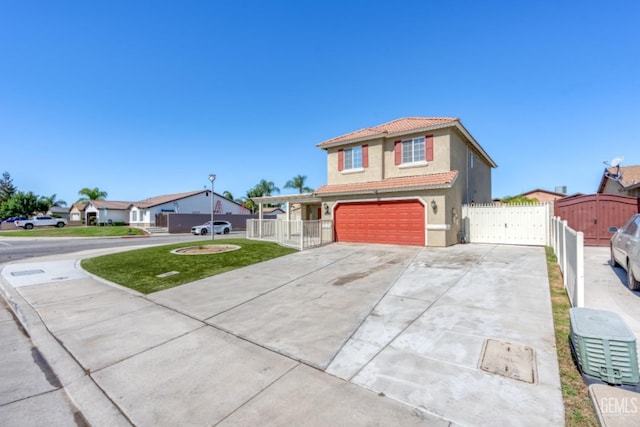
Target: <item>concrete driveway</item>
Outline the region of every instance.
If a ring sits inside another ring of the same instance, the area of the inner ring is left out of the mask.
[[[544,252],[543,248],[485,245],[459,245],[442,249],[381,245],[336,244],[294,254],[146,296],[95,279],[79,269],[74,258],[62,257],[7,265],[2,271],[2,288],[83,416],[94,425],[546,425],[562,425],[564,420]],[[17,402],[0,403],[0,419],[11,419],[21,409]]]

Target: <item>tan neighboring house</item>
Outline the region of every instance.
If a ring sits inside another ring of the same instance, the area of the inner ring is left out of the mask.
[[[567,194],[540,189],[537,189],[524,193],[521,195],[530,199],[536,199],[540,203],[545,203],[552,202],[556,200],[567,196]]]
[[[622,166],[605,168],[597,193],[619,195],[635,197],[640,197],[640,165],[633,166]]]
[[[80,202],[76,202],[70,207],[69,216],[69,220],[72,222],[82,222],[84,219],[84,210],[87,204],[87,203]]]
[[[456,117],[407,117],[332,138],[316,145],[327,152],[328,183],[311,194],[293,196],[294,199],[267,197],[253,199],[259,203],[282,202],[301,203],[303,219],[333,219],[335,241],[420,245],[425,246],[448,246],[458,242],[461,229],[461,206],[466,203],[491,203],[491,170],[498,166]]]

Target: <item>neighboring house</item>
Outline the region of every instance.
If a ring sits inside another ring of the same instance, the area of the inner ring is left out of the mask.
[[[567,196],[566,193],[555,192],[541,189],[535,189],[520,195],[530,199],[535,199],[541,203],[545,203],[552,202],[556,200]]]
[[[263,214],[268,215],[275,215],[284,214],[285,212],[282,208],[278,207],[268,207],[270,208],[265,207],[264,209],[263,207]]]
[[[640,197],[640,165],[636,165],[634,166],[622,166],[605,168],[597,193],[606,194],[611,194],[635,197]]]
[[[150,198],[137,202],[132,202],[129,213],[128,221],[130,225],[141,227],[156,226],[156,216],[166,213],[211,213],[211,190],[199,190],[189,192],[165,195]],[[215,214],[250,214],[249,210],[236,202],[214,193],[213,205]]]
[[[333,219],[335,241],[422,245],[431,246],[448,246],[458,242],[462,226],[461,205],[468,203],[491,203],[491,169],[498,166],[456,117],[407,117],[333,138],[316,145],[327,152],[328,183],[312,194],[291,196],[291,201],[302,203],[302,219]],[[253,198],[260,203],[289,202],[286,196]]]
[[[86,205],[83,213],[84,223],[87,225],[94,225],[97,223],[128,223],[129,219],[129,210],[133,203],[129,201],[117,201],[91,200]]]
[[[70,219],[70,208],[66,207],[58,206],[52,206],[46,214],[52,216],[57,217],[64,218],[68,220]]]
[[[84,211],[88,203],[78,202],[72,205],[69,212],[69,220],[72,222],[79,222],[83,221],[84,217]]]

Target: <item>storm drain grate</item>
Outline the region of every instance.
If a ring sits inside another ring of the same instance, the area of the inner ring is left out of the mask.
[[[512,343],[499,341],[491,339],[486,339],[481,357],[480,368],[484,371],[521,381],[531,383],[535,383],[535,366],[534,353],[532,347]]]
[[[12,276],[26,276],[31,275],[44,273],[44,270],[38,269],[34,270],[28,270],[12,272],[11,273]]]

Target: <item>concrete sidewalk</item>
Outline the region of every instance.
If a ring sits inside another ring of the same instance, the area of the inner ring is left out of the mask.
[[[9,264],[2,271],[2,290],[70,397],[72,405],[91,425],[562,425],[564,420],[544,253],[543,248],[460,245],[441,249],[378,245],[333,244],[237,270],[146,296],[97,280],[79,269],[76,259],[95,253]],[[20,401],[0,403],[0,419],[7,420],[46,419],[46,414],[24,411]]]

